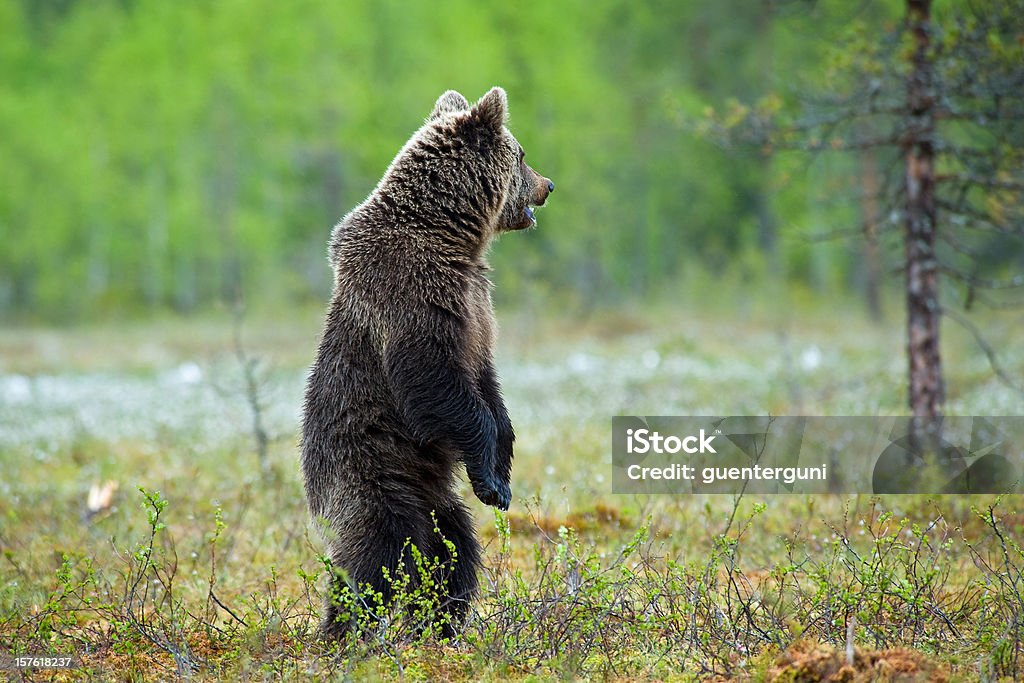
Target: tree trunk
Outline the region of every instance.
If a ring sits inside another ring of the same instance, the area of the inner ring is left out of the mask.
[[[934,67],[930,50],[931,29],[930,18],[931,0],[907,0],[907,18],[914,45],[907,85],[908,120],[903,145],[906,164],[906,188],[905,237],[909,378],[909,404],[918,424],[938,418],[944,398],[939,341],[939,324],[941,312],[939,304],[938,271],[935,249],[936,233],[936,213],[934,164],[935,118]]]
[[[774,282],[782,278],[782,268],[778,245],[778,224],[772,203],[772,195],[773,191],[770,187],[773,160],[770,155],[755,152],[758,171],[756,177],[755,211],[757,223],[757,243],[767,262],[769,275]],[[756,23],[757,37],[757,46],[755,53],[759,60],[760,82],[758,87],[763,95],[770,89],[775,66],[773,49],[774,43],[772,34],[774,13],[776,5],[772,0],[765,0],[759,4]]]
[[[881,303],[880,284],[882,273],[878,233],[881,212],[879,198],[881,185],[874,149],[868,149],[861,154],[861,208],[865,241],[862,266],[864,294],[868,313],[872,321],[877,323],[883,321],[883,311]]]

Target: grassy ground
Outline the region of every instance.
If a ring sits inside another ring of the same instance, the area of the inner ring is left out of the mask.
[[[873,326],[850,305],[802,303],[799,310],[752,306],[744,311],[678,306],[560,318],[519,313],[503,314],[499,368],[518,435],[512,510],[501,516],[472,501],[486,548],[483,594],[462,637],[452,644],[420,636],[399,609],[365,641],[339,650],[313,638],[325,584],[321,545],[309,526],[297,471],[296,432],[303,378],[320,330],[319,310],[246,320],[243,338],[269,443],[265,468],[257,456],[245,379],[229,319],[165,320],[74,330],[8,329],[0,331],[0,647],[6,655],[75,656],[79,668],[68,671],[8,669],[10,678],[160,680],[187,675],[199,680],[285,678],[416,680],[645,680],[1014,680],[1024,675],[1024,559],[1020,546],[1024,525],[1019,497],[629,496],[611,494],[610,416],[617,414],[743,414],[888,415],[904,413],[902,334],[898,320]],[[945,353],[950,414],[1024,415],[1024,399],[992,377],[987,361],[965,333],[946,328]],[[1008,371],[1024,376],[1019,320],[994,319],[983,324]]]

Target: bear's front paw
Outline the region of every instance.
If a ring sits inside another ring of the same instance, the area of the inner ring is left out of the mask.
[[[485,504],[496,507],[501,510],[507,511],[511,501],[511,492],[509,484],[492,477],[488,477],[485,481],[479,482],[473,482],[473,490],[478,499]]]

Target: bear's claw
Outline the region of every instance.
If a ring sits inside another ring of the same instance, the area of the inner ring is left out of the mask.
[[[480,501],[487,505],[493,506],[503,511],[507,511],[511,502],[511,490],[507,483],[491,479],[488,481],[479,483],[473,482],[473,491]]]

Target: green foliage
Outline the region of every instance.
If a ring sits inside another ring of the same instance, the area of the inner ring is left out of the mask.
[[[341,646],[351,653],[371,653],[383,649],[388,651],[414,643],[443,638],[442,634],[447,627],[453,626],[450,615],[443,607],[451,598],[446,591],[443,578],[459,560],[454,543],[442,535],[435,518],[434,533],[440,536],[448,554],[448,559],[425,556],[419,548],[407,538],[401,555],[410,562],[401,562],[395,571],[382,567],[383,576],[391,594],[390,599],[368,584],[353,586],[343,569],[334,568],[328,557],[320,558],[327,576],[333,578],[329,587],[331,602],[338,607],[337,621],[349,625]]]
[[[496,83],[510,91],[512,125],[537,168],[554,179],[558,188],[534,233],[504,238],[493,254],[499,296],[523,303],[555,297],[588,304],[677,288],[681,271],[697,263],[754,277],[778,271],[820,285],[831,264],[850,260],[842,250],[826,255],[826,267],[812,272],[797,265],[803,245],[789,238],[806,227],[807,202],[805,178],[797,174],[780,193],[768,163],[757,156],[732,157],[689,130],[692,114],[729,97],[759,97],[794,71],[817,72],[800,35],[784,34],[767,6],[750,13],[739,0],[717,3],[532,2],[507,6],[461,0],[440,6],[422,2],[166,2],[159,0],[36,3],[0,0],[0,124],[6,132],[0,140],[0,312],[67,321],[161,307],[187,311],[235,298],[239,289],[272,305],[324,298],[331,287],[324,249],[331,225],[366,195],[440,92],[453,87],[474,98]]]
[[[331,285],[324,249],[331,226],[366,195],[440,92],[453,87],[474,98],[496,83],[510,91],[513,127],[537,168],[554,179],[558,188],[534,233],[506,237],[493,252],[499,302],[590,306],[649,294],[674,297],[694,270],[771,284],[782,278],[826,291],[861,287],[865,276],[864,257],[853,249],[808,242],[808,236],[854,231],[867,219],[859,162],[823,161],[805,153],[772,155],[788,145],[830,150],[885,129],[889,100],[855,132],[829,127],[800,140],[780,134],[771,144],[725,150],[711,140],[756,119],[790,130],[806,94],[862,103],[866,81],[902,98],[904,66],[899,4],[856,6],[833,1],[803,5],[739,2],[528,2],[514,7],[472,2],[269,2],[0,0],[0,127],[0,236],[0,314],[65,321],[167,308],[186,312],[247,296],[269,307],[324,300]],[[1014,3],[983,3],[973,15],[962,2],[935,7],[943,84],[974,84],[983,110],[984,92],[1008,91],[1021,53]],[[1016,221],[1020,131],[986,142],[987,119],[970,114],[944,125],[951,144],[979,147],[976,169],[1002,182],[1003,191],[973,192],[959,200],[1002,226]],[[1001,277],[1019,262],[1019,244],[982,226],[945,248],[952,267],[965,271],[965,252]],[[892,240],[882,242],[884,266],[897,262],[900,247]],[[962,163],[939,172],[966,175]]]

